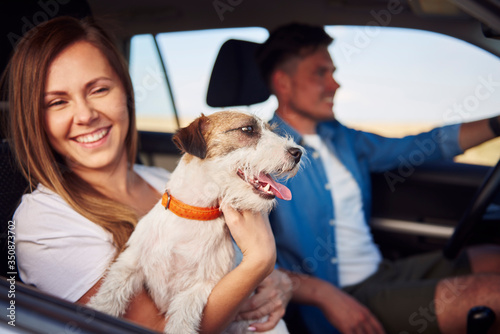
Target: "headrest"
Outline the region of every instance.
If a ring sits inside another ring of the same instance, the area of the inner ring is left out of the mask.
[[[0,18],[2,23],[0,47],[0,73],[4,70],[10,57],[15,45],[27,31],[39,24],[55,17],[66,15],[83,18],[91,15],[91,10],[86,0],[56,1],[17,0],[15,1],[10,1],[8,6],[5,5],[0,12]]]
[[[207,104],[212,107],[246,106],[266,101],[269,97],[270,93],[260,74],[259,69],[255,60],[255,53],[259,44],[252,42],[232,39],[225,42],[221,47],[213,68],[207,92]]]
[[[0,12],[0,19],[2,26],[0,33],[2,37],[0,41],[0,76],[3,74],[17,42],[20,40],[25,33],[36,26],[53,18],[66,15],[75,17],[80,19],[92,15],[90,7],[86,0],[56,1],[15,0],[17,1],[10,1],[8,6],[5,4]],[[4,138],[4,119],[3,115],[7,112],[7,103],[1,100],[6,97],[7,91],[7,87],[0,87],[0,138]]]

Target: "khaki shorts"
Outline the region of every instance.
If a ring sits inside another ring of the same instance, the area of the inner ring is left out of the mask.
[[[470,264],[466,253],[462,253],[456,260],[450,261],[444,258],[441,251],[411,257],[396,261],[383,261],[380,265],[378,271],[361,283],[342,289],[368,307],[381,322],[387,332],[399,334],[414,333],[439,333],[435,309],[434,295],[436,286],[439,280],[443,278],[471,274]],[[447,302],[452,302],[460,293],[460,285],[454,286],[453,281],[450,281],[450,293]]]

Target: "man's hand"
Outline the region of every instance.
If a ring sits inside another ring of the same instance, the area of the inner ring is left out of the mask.
[[[259,323],[253,323],[250,326],[255,328],[257,332],[266,331],[273,329],[285,313],[286,307],[292,295],[292,284],[290,279],[286,273],[275,269],[257,288],[256,293],[245,302],[240,310],[236,320],[256,320],[268,316],[267,322]]]
[[[324,303],[322,310],[325,316],[340,332],[345,334],[354,333],[370,333],[383,334],[385,332],[382,326],[372,313],[363,305],[349,295],[336,288],[335,297],[328,302]]]
[[[355,333],[384,334],[385,332],[382,326],[376,317],[363,305],[346,293],[326,281],[314,277],[296,273],[288,273],[293,283],[293,301],[299,303],[313,305],[321,309],[321,310],[330,323],[342,333],[347,334]]]

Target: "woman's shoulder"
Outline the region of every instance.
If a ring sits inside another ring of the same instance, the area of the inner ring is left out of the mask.
[[[18,239],[31,239],[31,237],[49,237],[51,238],[63,236],[68,234],[81,235],[97,235],[101,238],[105,239],[109,239],[108,233],[98,226],[77,212],[59,195],[46,187],[39,184],[33,192],[23,195],[22,199],[14,214],[13,219],[16,224],[16,230],[18,234]]]
[[[27,215],[29,216],[33,215],[37,216],[40,212],[49,211],[59,211],[64,210],[70,206],[57,194],[48,188],[40,184],[39,184],[35,190],[29,193],[23,195],[21,201],[14,214],[14,218]]]
[[[115,253],[112,235],[107,231],[78,213],[60,196],[44,186],[39,186],[31,193],[25,194],[14,215],[14,221],[16,229],[17,257],[21,279],[28,284],[35,285],[39,289],[70,301],[75,302],[101,278]]]

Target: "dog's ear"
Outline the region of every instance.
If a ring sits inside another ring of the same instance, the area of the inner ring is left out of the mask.
[[[201,159],[205,159],[207,152],[207,145],[205,139],[203,135],[203,129],[208,122],[208,117],[202,115],[191,123],[191,124],[184,128],[179,129],[175,134],[172,139],[174,143],[182,152],[190,154],[198,157]]]

